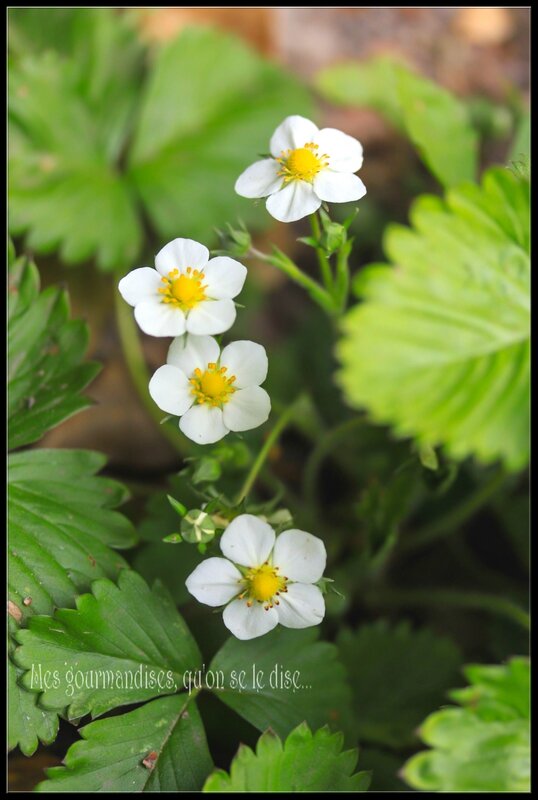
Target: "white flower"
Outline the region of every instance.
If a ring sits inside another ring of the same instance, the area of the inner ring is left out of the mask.
[[[237,341],[225,346],[221,353],[216,340],[209,336],[184,336],[174,339],[168,351],[167,363],[155,372],[149,384],[149,392],[154,401],[163,411],[180,417],[179,427],[186,436],[200,444],[214,443],[231,431],[245,431],[259,426],[267,420],[270,410],[270,400],[266,391],[260,387],[267,375],[268,363],[265,350],[261,345],[248,341]]]
[[[277,538],[270,525],[249,513],[234,518],[221,537],[220,547],[225,558],[213,557],[202,561],[186,580],[187,589],[199,602],[215,607],[224,605],[223,620],[227,628],[239,639],[252,639],[267,633],[279,624],[289,628],[305,628],[319,624],[325,615],[325,606],[322,593],[315,583],[322,577],[326,564],[326,551],[323,541],[309,533],[296,529],[284,531]]]
[[[248,271],[243,265],[228,257],[217,257],[209,260],[209,251],[204,245],[189,239],[176,238],[161,249],[155,258],[155,268],[144,267],[132,271],[120,281],[118,288],[124,299],[135,308],[134,315],[139,326],[147,334],[154,336],[178,336],[186,332],[197,335],[218,334],[228,330],[235,320],[236,311],[233,299],[242,289]]]
[[[300,116],[291,116],[286,118],[273,134],[270,143],[271,157],[255,162],[242,173],[235,185],[235,191],[243,197],[252,198],[267,197],[266,206],[271,215],[281,222],[293,222],[313,213],[320,207],[322,201],[333,202],[348,202],[358,200],[366,194],[366,189],[361,179],[353,173],[360,169],[363,161],[363,150],[361,144],[354,138],[338,130],[331,128],[318,129],[314,123]]]

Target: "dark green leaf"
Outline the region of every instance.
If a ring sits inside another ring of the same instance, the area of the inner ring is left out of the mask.
[[[366,791],[369,783],[369,774],[364,772],[352,774],[357,764],[357,751],[350,750],[342,752],[343,734],[332,733],[325,726],[313,734],[305,722],[289,733],[285,743],[271,731],[264,733],[258,741],[255,754],[249,747],[242,745],[232,763],[229,775],[222,770],[215,771],[207,780],[204,786],[204,792],[351,792]]]
[[[111,548],[126,548],[135,543],[135,532],[130,522],[121,514],[111,509],[126,499],[125,489],[114,481],[94,475],[105,463],[104,456],[86,451],[71,451],[39,449],[9,455],[8,467],[9,598],[27,614],[51,614],[55,607],[71,607],[78,593],[88,590],[92,580],[104,576],[115,578],[120,570],[127,566],[125,560]],[[24,607],[21,601],[29,597],[32,603]]]
[[[127,569],[120,573],[118,586],[106,578],[93,582],[92,593],[77,597],[77,610],[60,609],[51,617],[40,616],[29,619],[29,629],[18,632],[17,639],[22,646],[15,653],[16,663],[27,671],[22,681],[26,689],[41,692],[40,703],[44,708],[66,711],[69,719],[77,719],[91,712],[94,717],[119,706],[150,699],[161,694],[171,694],[183,688],[183,674],[200,666],[201,657],[197,646],[167,591],[162,585],[156,585],[152,591],[140,576]],[[51,684],[45,681],[45,671],[58,678]]]
[[[23,257],[12,263],[9,272],[8,335],[8,447],[12,449],[32,443],[41,438],[45,432],[90,404],[89,399],[80,395],[80,391],[92,380],[99,370],[99,364],[82,362],[88,344],[88,329],[82,321],[69,319],[69,304],[66,292],[51,287],[39,295],[39,275],[35,266]]]
[[[215,689],[216,696],[262,732],[271,727],[280,737],[285,737],[298,724],[305,721],[314,729],[326,724],[346,732],[350,731],[351,724],[349,715],[350,693],[345,680],[344,669],[337,659],[337,651],[333,644],[317,641],[318,631],[314,629],[292,630],[280,627],[265,636],[247,641],[230,638],[213,659],[210,669],[214,671],[221,670],[224,678],[224,689]]]
[[[37,792],[176,792],[199,791],[212,765],[202,722],[195,704],[186,694],[154,700],[129,713],[93,722],[81,729],[82,740],[72,745],[65,758],[65,767],[55,767],[47,771],[48,779],[38,785]]]
[[[339,635],[337,642],[341,658],[348,671],[359,741],[398,747],[411,744],[416,740],[415,729],[426,713],[439,705],[456,678],[461,664],[461,657],[456,647],[448,640],[434,635],[428,630],[412,631],[406,622],[394,628],[382,621],[358,628],[356,632],[344,631]]]
[[[420,734],[422,741],[433,749],[414,755],[404,766],[404,778],[413,788],[433,792],[530,792],[530,736],[529,715],[530,693],[530,665],[527,658],[514,658],[505,666],[471,666],[466,669],[466,675],[471,684],[468,688],[454,692],[452,696],[462,707],[449,707],[430,715],[421,726]]]

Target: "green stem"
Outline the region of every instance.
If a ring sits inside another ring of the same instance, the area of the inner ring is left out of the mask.
[[[353,429],[356,425],[361,424],[364,420],[363,416],[357,415],[348,419],[328,431],[320,438],[310,454],[305,466],[303,478],[303,492],[306,500],[314,505],[317,505],[317,485],[319,472],[322,464],[333,448],[338,442],[341,436]]]
[[[487,483],[480,487],[469,497],[449,513],[425,526],[413,535],[401,540],[401,552],[411,552],[440,539],[458,529],[482,507],[484,506],[502,484],[505,478],[505,474],[501,467]]]
[[[318,261],[323,282],[327,290],[332,293],[333,283],[333,278],[332,271],[329,259],[323,247],[322,247],[320,243],[316,250]],[[321,241],[321,227],[317,212],[314,212],[314,214],[310,215],[310,219],[313,236],[319,244]]]
[[[236,500],[236,506],[248,495],[259,473],[264,464],[271,449],[274,445],[287,425],[289,424],[295,412],[300,398],[297,398],[281,415],[268,436],[250,469]]]
[[[306,289],[314,301],[318,303],[328,314],[332,316],[335,310],[333,297],[318,283],[300,270],[298,266],[282,252],[278,251],[273,255],[264,253],[252,247],[247,256],[256,258],[275,267],[284,273],[294,282]]]
[[[335,297],[339,313],[342,314],[346,309],[349,292],[350,277],[348,260],[352,248],[353,240],[351,239],[344,242],[338,251],[336,264]]]
[[[477,592],[429,589],[421,590],[391,589],[383,588],[369,595],[366,600],[373,605],[391,606],[428,607],[435,605],[439,605],[448,607],[473,609],[503,616],[527,630],[530,626],[529,614],[520,607],[511,601],[501,597]]]
[[[131,309],[121,296],[117,290],[114,291],[116,321],[124,356],[131,378],[140,398],[150,417],[154,421],[162,435],[166,437],[179,454],[185,455],[185,450],[178,435],[161,423],[163,415],[154,402],[149,394],[148,388],[150,376],[146,364],[136,324]]]

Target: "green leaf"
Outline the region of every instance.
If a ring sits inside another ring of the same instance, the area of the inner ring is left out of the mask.
[[[37,696],[33,693],[27,691],[20,686],[18,681],[22,674],[22,670],[18,669],[10,658],[17,645],[10,634],[8,638],[7,685],[8,713],[8,751],[18,746],[25,756],[31,756],[37,749],[39,742],[50,744],[56,737],[58,730],[58,717],[55,713],[41,709],[37,704]]]
[[[477,157],[477,138],[465,106],[443,88],[411,71],[404,65],[383,57],[363,63],[349,63],[331,67],[321,72],[317,78],[318,89],[331,101],[347,105],[371,107],[383,114],[388,120],[409,137],[430,170],[444,186],[449,187],[475,177]]]
[[[493,169],[486,174],[481,187],[469,184],[449,192],[444,200],[424,195],[415,204],[411,213],[412,228],[390,226],[384,247],[394,267],[376,265],[359,274],[354,289],[365,300],[344,316],[338,354],[343,367],[338,376],[350,405],[367,408],[375,421],[393,424],[396,435],[416,437],[421,445],[445,445],[451,456],[459,460],[473,454],[485,464],[501,458],[509,469],[517,470],[527,463],[529,443],[529,184],[507,170]]]
[[[425,715],[441,703],[447,690],[456,678],[461,664],[461,658],[457,648],[450,640],[436,636],[427,629],[413,631],[405,621],[394,628],[382,621],[360,627],[354,632],[345,629],[338,637],[337,642],[341,659],[348,671],[353,697],[353,706],[359,741],[385,745],[396,748],[412,744],[416,741],[415,729]]]
[[[200,562],[202,558],[196,547],[191,546],[181,540],[165,537],[162,542],[149,543],[138,549],[133,561],[133,566],[145,579],[150,584],[157,579],[161,581],[170,592],[176,604],[181,605],[192,601],[192,597],[186,589],[185,580]],[[171,547],[171,543],[176,543],[180,546]],[[180,536],[177,533],[169,536]]]
[[[290,733],[285,742],[270,730],[259,738],[255,753],[248,747],[242,744],[232,763],[229,775],[221,769],[216,771],[206,780],[203,792],[349,792],[366,791],[369,783],[369,774],[364,772],[352,774],[357,764],[357,750],[342,751],[344,736],[340,733],[332,734],[326,726],[312,734],[306,723],[302,723]]]
[[[526,658],[513,658],[506,666],[471,666],[466,669],[466,675],[472,686],[451,694],[462,706],[447,708],[430,715],[423,724],[420,732],[423,742],[433,748],[412,757],[404,766],[404,778],[414,788],[427,791],[480,792],[530,792],[530,738],[529,715],[530,694],[529,690],[530,664]]]
[[[8,322],[8,447],[13,449],[35,442],[49,429],[91,404],[89,399],[81,396],[80,392],[95,376],[100,368],[97,363],[82,362],[88,341],[88,328],[82,321],[69,319],[69,304],[66,292],[53,287],[39,294],[39,275],[35,266],[24,257],[12,262],[9,269]]]
[[[105,576],[113,578],[128,564],[113,548],[126,548],[134,544],[136,537],[132,524],[121,514],[111,509],[126,499],[126,490],[114,481],[94,475],[105,463],[105,456],[87,451],[79,451],[38,449],[9,455],[8,463],[9,597],[26,615],[49,614],[57,607],[72,607],[76,595],[88,589],[92,580]],[[24,598],[30,598],[30,605],[23,604]]]
[[[311,115],[312,108],[308,92],[290,75],[261,58],[240,41],[219,31],[202,28],[189,28],[158,53],[142,102],[140,117],[129,161],[129,173],[141,196],[151,219],[161,237],[184,235],[206,242],[214,240],[214,227],[222,228],[227,221],[240,215],[247,225],[266,223],[265,210],[234,194],[233,185],[240,173],[264,150],[275,127],[289,114]]]
[[[326,724],[347,733],[351,727],[349,714],[350,692],[345,680],[344,667],[337,661],[337,651],[334,645],[317,641],[318,631],[314,629],[293,630],[280,627],[265,636],[247,641],[230,638],[214,657],[210,669],[215,672],[221,669],[225,686],[214,690],[216,696],[259,730],[263,731],[270,727],[281,737],[285,737],[297,724],[306,721],[313,730]]]
[[[55,767],[47,770],[48,779],[37,786],[36,790],[42,792],[126,792],[164,792],[199,791],[212,765],[202,722],[195,704],[186,694],[154,700],[129,713],[93,722],[81,729],[82,740],[71,746],[64,761],[66,767]]]
[[[139,252],[141,231],[132,190],[121,175],[118,167],[133,120],[141,69],[140,48],[128,24],[110,9],[77,9],[72,22],[72,52],[61,55],[53,50],[14,59],[9,76],[9,228],[15,234],[28,233],[27,244],[41,253],[59,248],[62,259],[69,264],[95,256],[105,270],[129,265]]]
[[[520,119],[512,145],[509,156],[509,161],[514,161],[517,163],[529,158],[531,150],[530,134],[530,112],[525,112]]]
[[[201,657],[196,644],[166,589],[157,583],[151,591],[140,575],[128,569],[120,573],[118,586],[108,579],[96,580],[92,586],[92,593],[77,597],[77,610],[58,609],[53,617],[37,616],[29,619],[29,629],[18,632],[17,639],[22,646],[15,653],[16,664],[27,670],[22,683],[30,691],[41,692],[40,703],[44,708],[66,711],[69,719],[77,719],[91,712],[94,718],[115,707],[149,699],[162,694],[171,694],[182,688],[183,674],[188,670],[198,669]],[[52,683],[45,680],[46,671],[57,678]]]

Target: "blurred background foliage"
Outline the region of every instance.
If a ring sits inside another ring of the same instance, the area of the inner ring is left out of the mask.
[[[18,251],[37,255],[43,288],[38,300],[35,268],[20,260],[16,279],[34,322],[15,331],[10,421],[13,448],[40,441],[47,448],[88,448],[107,455],[106,475],[127,484],[132,497],[125,510],[137,529],[139,544],[122,556],[149,581],[162,579],[210,660],[227,637],[220,618],[188,600],[183,581],[201,556],[194,547],[161,542],[179,526],[167,494],[194,508],[212,483],[232,494],[265,438],[263,429],[203,453],[207,462],[184,460],[202,455],[166,424],[159,426],[132,383],[122,346],[135,334],[149,373],[163,363],[168,342],[144,337],[114,314],[116,278],[151,260],[164,241],[183,235],[217,246],[217,229],[240,218],[254,230],[260,250],[273,241],[309,271],[315,269],[313,253],[296,243],[307,227],[274,225],[263,207],[235,196],[232,185],[242,169],[267,150],[272,129],[289,113],[299,113],[359,137],[366,149],[362,176],[369,190],[352,225],[355,304],[339,330],[294,286],[265,264],[252,262],[233,336],[261,341],[268,349],[270,368],[267,384],[277,414],[302,394],[311,398],[274,448],[257,485],[258,499],[291,509],[296,525],[324,537],[339,594],[328,594],[323,638],[336,643],[349,680],[360,769],[373,769],[373,790],[472,788],[474,778],[461,769],[463,735],[441,718],[427,721],[420,737],[434,755],[405,763],[421,747],[417,726],[449,701],[447,691],[464,684],[489,685],[487,673],[460,671],[468,662],[492,663],[527,654],[528,522],[528,280],[528,9],[32,9],[9,10],[9,227]],[[241,740],[254,747],[258,735],[254,727],[208,695],[199,703],[214,761],[227,770]],[[526,712],[469,708],[470,688],[452,699],[463,705],[458,726],[477,726],[477,759],[498,758],[493,731],[482,726],[512,716],[512,730],[500,787],[519,753]],[[42,766],[58,763],[77,733],[62,721],[58,739],[21,768],[18,750],[12,755],[12,788],[30,788],[42,778]],[[93,364],[79,362],[87,339],[89,357],[104,366],[86,393],[97,404],[73,417],[86,403],[78,392],[96,372]],[[65,293],[51,286],[67,283],[74,316],[87,319],[90,336],[68,317]],[[46,329],[59,360],[33,346]],[[525,684],[518,661],[498,679]],[[97,462],[89,458],[77,466],[90,487]],[[65,369],[71,373],[70,386],[51,409],[50,394],[63,385]],[[24,494],[27,475],[23,458],[12,491]],[[36,386],[27,375],[45,368],[48,386]],[[461,361],[446,369],[446,356],[457,342]],[[54,723],[43,714],[44,741],[55,737]],[[26,377],[18,360],[25,349],[30,353]],[[342,221],[353,209],[336,206],[333,215]]]

